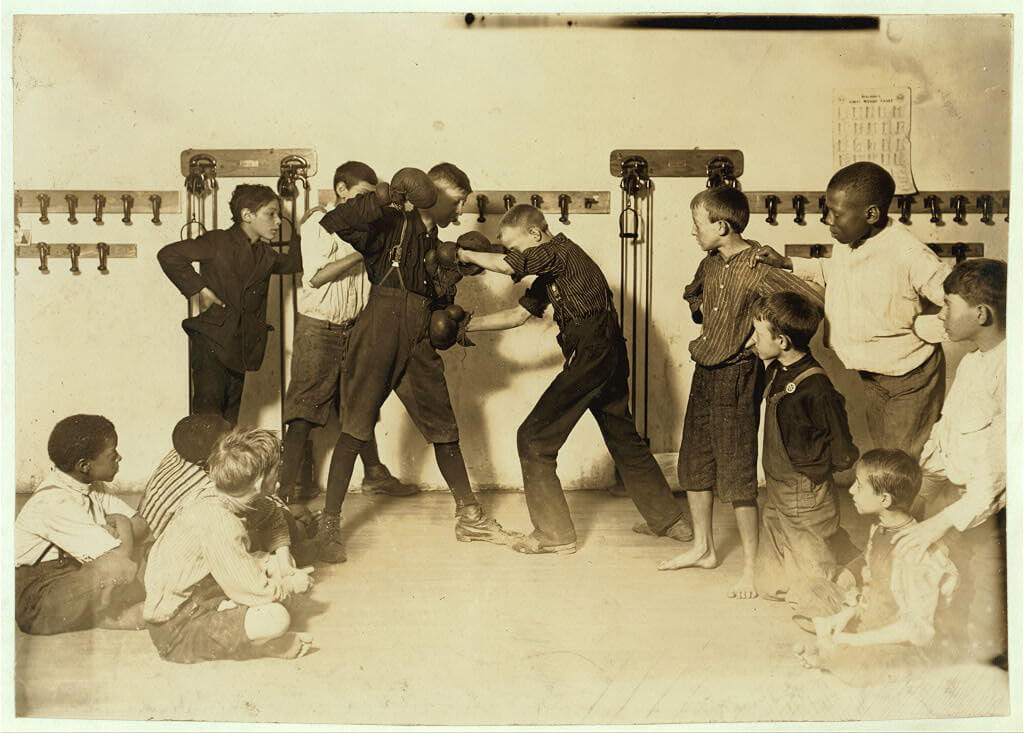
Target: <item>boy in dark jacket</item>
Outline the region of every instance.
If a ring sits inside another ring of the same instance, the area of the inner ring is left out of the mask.
[[[262,364],[269,326],[266,322],[267,297],[271,275],[301,272],[302,262],[298,236],[293,236],[288,253],[276,252],[269,244],[277,240],[280,226],[280,202],[276,192],[264,185],[240,184],[231,195],[230,207],[234,224],[230,229],[207,232],[197,238],[169,244],[159,251],[157,257],[166,275],[186,298],[199,295],[202,312],[185,320],[181,324],[191,340],[191,368],[193,383],[191,413],[217,413],[236,425],[241,401],[246,371],[257,371]],[[194,261],[200,264],[199,273],[193,266]]]

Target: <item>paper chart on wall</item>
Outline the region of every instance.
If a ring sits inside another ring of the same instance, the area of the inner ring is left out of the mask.
[[[891,173],[896,183],[896,194],[916,193],[911,166],[911,94],[909,86],[871,89],[833,89],[833,163],[837,169],[859,161],[871,161],[879,164]]]

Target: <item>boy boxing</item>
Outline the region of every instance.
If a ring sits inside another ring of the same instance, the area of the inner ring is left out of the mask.
[[[336,235],[327,233],[319,224],[326,210],[318,207],[308,213],[300,228],[303,241],[302,285],[298,292],[289,386],[284,399],[283,416],[286,430],[278,496],[289,502],[300,502],[315,498],[316,490],[297,495],[295,485],[300,472],[305,446],[312,429],[327,424],[332,405],[339,397],[348,341],[355,321],[365,306],[370,290],[362,255]],[[376,437],[372,433],[360,452],[364,470],[363,490],[405,496],[417,493],[418,487],[397,481],[380,461]],[[336,205],[374,189],[378,181],[375,172],[365,163],[350,161],[338,167],[334,176]]]
[[[537,276],[516,307],[488,315],[469,317],[460,324],[463,332],[501,330],[519,326],[532,316],[541,317],[550,304],[559,327],[558,340],[566,359],[565,366],[518,429],[517,440],[527,502],[534,532],[513,544],[513,549],[527,554],[576,552],[576,533],[556,470],[557,453],[583,414],[589,410],[598,423],[606,445],[630,495],[645,521],[634,530],[688,542],[692,537],[691,527],[645,442],[639,436],[628,408],[629,364],[611,294],[603,273],[586,252],[563,234],[552,235],[541,210],[521,203],[506,213],[499,224],[499,239],[511,250],[504,255],[458,249],[459,260],[520,280],[527,275]]]
[[[329,234],[337,234],[363,255],[371,289],[367,304],[351,330],[344,372],[342,430],[332,455],[324,513],[317,534],[322,561],[340,562],[346,559],[340,533],[340,512],[357,456],[371,437],[381,406],[393,390],[426,440],[434,445],[436,461],[456,501],[456,539],[466,541],[478,540],[507,545],[514,538],[487,516],[472,490],[459,444],[459,433],[445,379],[443,362],[427,338],[427,326],[437,293],[425,260],[428,253],[438,248],[437,230],[456,222],[472,186],[464,172],[450,163],[440,163],[426,173],[412,168],[401,169],[390,181],[339,205],[323,217],[319,225]]]
[[[688,345],[695,367],[685,415],[678,465],[680,486],[686,489],[694,524],[694,543],[691,549],[659,565],[659,569],[668,570],[690,567],[713,568],[719,564],[712,528],[714,496],[733,505],[743,548],[744,568],[740,579],[727,594],[732,598],[754,598],[754,562],[758,543],[757,486],[757,438],[763,371],[761,361],[745,347],[752,330],[754,304],[760,297],[782,291],[800,292],[820,304],[817,292],[800,279],[765,265],[753,266],[757,244],[741,236],[749,220],[749,204],[743,192],[727,186],[703,190],[692,199],[693,234],[702,250],[708,253],[700,263],[695,279],[684,292],[697,323],[702,323],[701,335]]]

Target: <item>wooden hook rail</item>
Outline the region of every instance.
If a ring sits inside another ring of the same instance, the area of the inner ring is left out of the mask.
[[[472,192],[467,198],[463,211],[463,216],[475,215],[480,216],[504,214],[507,209],[516,204],[533,204],[544,213],[593,214],[609,214],[611,191],[527,190],[510,191],[504,190],[483,190]],[[332,189],[318,189],[318,205],[330,208],[334,206],[335,194]],[[567,202],[561,197],[568,196]]]
[[[982,223],[995,224],[997,214],[1007,221],[1010,203],[1010,193],[1006,190],[962,190],[958,191],[924,191],[911,195],[894,197],[889,213],[905,224],[910,222],[913,215],[928,215],[931,223],[938,224],[953,223],[966,224],[966,216],[982,215]],[[745,191],[752,214],[796,214],[802,203],[805,222],[820,221],[824,215],[824,190],[789,191]]]
[[[652,177],[692,177],[699,178],[708,177],[708,165],[719,159],[727,159],[732,165],[732,176],[739,177],[743,172],[744,160],[742,151],[733,149],[708,150],[702,149],[617,149],[610,153],[610,171],[612,175],[618,177],[622,175],[622,163],[630,158],[641,157],[647,161],[647,174]]]
[[[52,214],[67,214],[66,222],[73,224],[90,220],[98,224],[119,219],[122,223],[147,222],[157,225],[162,223],[160,217],[167,213],[181,213],[180,196],[179,191],[149,190],[54,189],[17,189],[15,193],[15,217],[24,214],[39,214],[39,223],[50,224]]]
[[[958,262],[968,257],[984,257],[984,244],[979,242],[938,242],[925,244],[941,257],[955,258]],[[785,255],[789,257],[814,258],[831,258],[833,244],[817,243],[801,243],[799,244],[786,244],[784,248]]]

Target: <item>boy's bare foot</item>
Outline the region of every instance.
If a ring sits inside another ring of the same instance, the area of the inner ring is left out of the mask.
[[[262,650],[266,656],[288,659],[292,659],[303,656],[311,650],[313,645],[313,638],[311,634],[295,632],[288,632],[280,637],[271,640],[262,645]]]
[[[753,576],[753,569],[748,567],[744,569],[741,579],[728,591],[728,597],[738,599],[752,599],[757,597],[758,595],[754,587]]]
[[[809,669],[816,669],[820,668],[820,659],[818,656],[817,650],[813,644],[796,643],[793,647],[794,654],[799,658],[804,666]]]
[[[710,569],[717,567],[719,562],[713,548],[695,546],[690,549],[668,560],[661,562],[658,566],[658,570],[673,570],[691,567]]]

